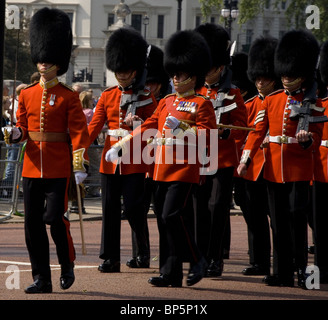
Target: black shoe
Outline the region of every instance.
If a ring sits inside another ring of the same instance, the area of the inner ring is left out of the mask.
[[[61,289],[65,290],[71,287],[75,280],[74,269],[74,263],[72,263],[68,265],[67,266],[63,265],[62,264],[61,268],[60,285]]]
[[[208,265],[204,257],[202,257],[197,264],[196,264],[190,269],[187,280],[187,285],[190,286],[191,286],[197,283],[205,276]]]
[[[51,281],[41,280],[43,279],[37,279],[34,283],[27,287],[24,291],[28,294],[47,293],[52,293],[52,286]]]
[[[115,261],[108,259],[103,262],[103,264],[99,265],[98,269],[100,272],[109,273],[120,272],[120,261]]]
[[[211,277],[217,277],[221,276],[223,271],[224,265],[224,264],[223,260],[219,261],[214,261],[212,260],[207,270],[207,272],[206,276]]]
[[[128,260],[126,263],[127,266],[131,268],[138,268],[137,261],[137,259],[135,258],[131,258],[133,259]]]
[[[242,274],[245,275],[269,275],[270,273],[269,269],[260,267],[259,265],[253,265],[253,266],[243,269]]]
[[[157,277],[153,277],[149,278],[148,283],[158,287],[170,287],[168,286],[175,287],[182,287],[182,279],[173,279],[166,275],[161,274],[161,275]]]
[[[305,272],[304,269],[300,268],[298,268],[297,271],[297,281],[298,279],[297,283],[300,288],[307,289],[306,284],[306,280],[308,276]]]
[[[274,275],[268,275],[262,280],[269,286],[279,286],[290,287],[294,287],[294,280],[293,278],[289,279],[282,279],[278,277],[280,276]]]
[[[133,258],[127,261],[126,265],[131,268],[149,268],[150,266],[150,261],[149,257],[145,256],[138,256],[137,258]]]

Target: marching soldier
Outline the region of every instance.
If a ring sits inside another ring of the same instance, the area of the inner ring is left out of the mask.
[[[149,53],[147,61],[147,70],[146,87],[148,87],[155,97],[158,102],[168,94],[171,93],[170,81],[168,76],[164,69],[163,63],[164,61],[164,54],[162,50],[156,46],[150,45],[148,49]],[[149,211],[151,203],[153,199],[154,194],[155,184],[153,180],[153,164],[149,165],[149,170],[146,174],[145,185],[145,213],[146,217]],[[137,261],[137,250],[138,252],[136,236],[134,231],[132,231],[132,248],[133,258],[127,262],[127,266],[134,268],[139,268],[144,266]],[[148,227],[147,218],[145,220],[145,233],[147,237],[147,242],[149,247],[149,232]],[[158,223],[160,223],[158,218]],[[154,213],[156,214],[156,210]]]
[[[147,239],[147,231],[145,227],[147,217],[144,213],[144,187],[145,173],[149,170],[148,165],[143,162],[140,156],[137,162],[132,154],[127,162],[110,163],[105,160],[105,154],[116,142],[121,140],[132,131],[133,126],[142,122],[152,115],[157,105],[155,98],[151,92],[145,88],[146,73],[147,43],[137,31],[121,28],[116,31],[110,36],[106,48],[106,58],[107,68],[115,73],[118,85],[105,90],[98,101],[96,110],[88,127],[90,138],[90,144],[98,135],[106,122],[108,126],[108,133],[104,146],[100,167],[101,178],[103,219],[100,258],[105,261],[97,269],[102,272],[120,272],[120,252],[121,196],[122,195],[126,216],[136,236],[138,250],[136,260],[139,267],[149,267],[149,243]]]
[[[270,256],[271,252],[270,233],[270,228],[268,218],[269,212],[266,185],[263,176],[263,167],[265,163],[265,148],[260,147],[256,152],[252,161],[248,167],[247,174],[243,177],[245,180],[245,200],[244,215],[248,229],[250,265],[241,272],[245,275],[270,275]],[[274,70],[274,53],[279,40],[271,37],[262,37],[255,40],[251,46],[248,58],[248,75],[250,79],[255,85],[258,91],[258,95],[254,96],[245,103],[248,113],[248,127],[255,127],[256,123],[261,120],[261,113],[257,114],[265,98],[279,87],[280,80],[276,78]]]
[[[72,36],[70,20],[66,13],[56,9],[43,8],[35,13],[31,20],[30,29],[31,57],[41,75],[40,82],[35,83],[22,90],[19,99],[16,126],[7,131],[7,139],[12,143],[27,140],[22,173],[24,198],[26,243],[32,266],[32,275],[35,282],[25,289],[25,293],[52,293],[51,273],[49,263],[49,243],[46,228],[46,224],[50,225],[51,234],[56,246],[58,258],[61,268],[60,285],[62,289],[68,289],[73,283],[75,278],[73,270],[75,257],[75,251],[69,229],[70,223],[64,216],[68,206],[68,187],[72,169],[72,162],[76,183],[80,185],[87,175],[86,171],[88,164],[87,152],[88,134],[85,118],[81,106],[78,94],[64,84],[59,82],[57,76],[63,75],[67,71],[71,54],[72,42]]]
[[[224,262],[223,262],[225,238],[225,231],[229,224],[234,171],[238,164],[238,145],[242,144],[246,136],[247,132],[242,130],[237,130],[223,129],[219,127],[218,151],[218,171],[205,177],[205,183],[199,189],[196,196],[198,204],[196,205],[197,217],[198,241],[202,244],[203,252],[206,256],[210,264],[207,273],[208,276],[221,276],[223,269]],[[196,31],[202,35],[208,43],[210,49],[213,62],[213,66],[206,76],[205,80],[205,84],[198,92],[210,98],[214,106],[216,125],[224,124],[247,127],[247,113],[243,98],[240,93],[240,90],[231,84],[232,73],[229,68],[230,60],[230,40],[227,31],[219,25],[211,24],[207,23],[196,28]],[[208,211],[210,214],[210,219],[208,216]]]
[[[256,131],[250,132],[243,153],[238,170],[238,174],[245,175],[247,167],[253,159],[269,129],[269,141],[263,175],[268,187],[268,197],[273,237],[273,275],[265,277],[265,282],[271,286],[294,286],[294,270],[297,270],[298,286],[305,287],[305,270],[307,263],[307,214],[310,182],[313,176],[313,152],[317,151],[321,140],[323,124],[310,122],[308,117],[312,116],[310,120],[321,121],[317,116],[322,116],[323,110],[321,101],[317,100],[313,88],[314,77],[319,51],[318,43],[312,34],[303,30],[293,30],[286,33],[279,42],[275,54],[275,72],[281,79],[284,90],[279,90],[266,97],[257,115]]]
[[[160,287],[181,287],[183,275],[183,261],[187,258],[190,263],[190,268],[186,285],[191,286],[200,281],[205,274],[207,263],[195,243],[187,217],[189,217],[191,189],[200,182],[200,163],[197,158],[197,148],[206,148],[206,139],[203,146],[197,144],[201,134],[208,135],[210,129],[216,129],[214,112],[211,101],[200,95],[195,93],[195,89],[203,85],[205,75],[210,67],[210,57],[209,50],[204,39],[198,34],[193,31],[181,31],[172,35],[165,48],[164,55],[164,68],[172,79],[176,93],[167,96],[161,100],[154,114],[130,135],[126,137],[111,148],[106,155],[107,161],[116,161],[119,152],[126,153],[128,143],[133,144],[137,138],[155,130],[152,142],[155,147],[155,162],[153,178],[157,183],[155,194],[155,209],[160,221],[159,225],[160,243],[160,275],[149,279],[150,284]]]
[[[328,224],[326,206],[326,199],[328,188],[328,123],[325,123],[321,143],[318,152],[314,153],[314,170],[313,193],[313,226],[315,250],[315,265],[318,266],[320,273],[320,283],[328,283],[328,239],[327,226]],[[328,42],[325,42],[322,47],[320,59],[320,73],[322,81],[327,88],[328,84]],[[326,96],[323,100],[323,105],[325,108],[325,113],[328,117],[328,99]]]

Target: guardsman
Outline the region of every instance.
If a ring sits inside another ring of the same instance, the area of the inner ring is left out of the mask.
[[[270,275],[270,256],[271,252],[270,233],[270,229],[268,217],[269,213],[266,184],[263,178],[263,168],[265,161],[265,148],[260,147],[257,151],[254,157],[248,167],[247,174],[243,177],[245,180],[245,198],[244,215],[248,230],[250,266],[246,268],[241,272],[245,275]],[[255,127],[256,123],[261,120],[261,115],[263,112],[258,113],[265,98],[279,87],[280,80],[276,76],[274,70],[274,53],[279,40],[271,37],[260,37],[253,42],[251,46],[248,58],[248,74],[249,78],[255,85],[259,93],[244,103],[248,112],[248,127]]]
[[[313,89],[315,70],[319,53],[319,47],[315,38],[310,32],[303,30],[291,30],[282,37],[275,51],[275,72],[281,79],[284,90],[279,90],[266,97],[257,115],[256,130],[249,133],[248,137],[238,169],[239,174],[244,175],[247,171],[247,166],[253,159],[265,136],[269,130],[269,141],[266,153],[266,160],[263,175],[268,187],[268,198],[273,238],[273,275],[265,277],[265,282],[271,286],[294,286],[294,273],[297,269],[298,285],[304,288],[306,283],[305,272],[307,261],[307,213],[309,201],[310,182],[313,177],[313,152],[317,152],[321,141],[323,123],[314,123],[317,116],[322,117],[324,109],[320,99],[316,99],[316,93]]]
[[[313,193],[313,226],[315,250],[315,265],[319,268],[320,274],[320,283],[328,283],[328,235],[327,231],[328,219],[326,207],[326,198],[328,190],[328,123],[325,123],[321,143],[318,152],[314,153],[314,170]],[[320,71],[321,79],[326,88],[328,85],[328,42],[325,42],[322,47],[320,57]],[[328,98],[324,97],[322,103],[325,108],[324,114],[328,116]]]
[[[239,159],[238,151],[245,139],[247,132],[243,130],[234,130],[219,128],[218,132],[219,136],[218,143],[218,170],[205,177],[205,182],[199,189],[196,196],[198,202],[196,207],[198,240],[202,245],[203,251],[207,258],[209,263],[207,274],[209,276],[221,276],[224,264],[225,231],[230,225],[230,209],[233,185],[233,176],[235,168],[237,168]],[[230,41],[228,33],[223,27],[213,24],[207,23],[196,28],[196,32],[200,33],[206,40],[210,49],[213,63],[212,67],[206,76],[205,81],[205,85],[197,91],[211,99],[213,104],[217,125],[222,124],[247,127],[247,113],[243,98],[241,95],[240,90],[231,84],[232,73],[229,68],[230,60]],[[208,217],[208,211],[210,214],[210,220]]]
[[[147,63],[147,70],[146,87],[148,87],[155,97],[158,102],[168,94],[172,92],[171,91],[170,80],[164,68],[163,61],[164,63],[164,53],[159,47],[152,45],[148,46],[149,53]],[[149,211],[151,203],[153,202],[155,184],[153,180],[153,164],[149,165],[149,170],[146,174],[145,183],[145,212],[146,218]],[[131,268],[135,268],[146,267],[150,265],[148,264],[144,266],[137,258],[137,252],[138,250],[136,237],[135,232],[132,231],[132,252],[133,256],[132,259],[128,260],[127,265]],[[149,245],[149,233],[147,219],[145,219],[145,232],[147,239],[148,247]],[[156,214],[156,211],[153,212]]]
[[[160,101],[155,113],[130,135],[126,137],[111,148],[106,155],[107,161],[117,161],[119,151],[124,154],[128,152],[127,143],[134,145],[136,139],[141,136],[153,134],[151,143],[156,146],[153,178],[157,185],[154,200],[155,209],[160,221],[159,225],[160,245],[160,275],[149,279],[150,284],[160,287],[181,287],[183,276],[183,261],[190,261],[190,267],[187,279],[187,285],[192,286],[202,279],[206,271],[207,263],[196,245],[188,219],[193,208],[190,202],[193,187],[200,182],[200,175],[201,163],[198,158],[199,149],[205,148],[211,129],[217,133],[213,108],[209,99],[195,93],[195,90],[203,85],[205,76],[211,65],[211,59],[208,47],[202,36],[195,32],[189,31],[180,31],[172,35],[168,41],[164,51],[164,68],[173,80],[174,87],[176,92],[167,96]]]
[[[40,81],[33,84],[22,90],[19,98],[16,127],[10,130],[8,138],[12,143],[27,140],[22,173],[24,199],[26,243],[31,262],[34,283],[25,289],[25,293],[52,293],[51,272],[49,262],[49,243],[46,228],[46,224],[50,225],[51,234],[56,246],[58,258],[61,268],[60,285],[62,289],[68,289],[73,283],[75,278],[73,270],[75,257],[75,252],[71,235],[69,222],[64,216],[68,206],[68,187],[73,165],[76,183],[80,184],[85,178],[88,164],[87,149],[89,139],[85,117],[82,110],[78,94],[64,84],[59,82],[57,77],[67,72],[71,54],[72,42],[71,24],[68,15],[61,10],[44,8],[36,12],[31,21],[30,28],[31,58],[41,75]]]
[[[139,267],[149,267],[149,248],[145,226],[147,217],[144,213],[144,185],[145,175],[149,168],[140,156],[136,161],[133,155],[126,161],[121,161],[117,163],[110,163],[105,160],[105,154],[116,142],[121,140],[132,131],[133,126],[138,125],[152,115],[157,105],[156,99],[150,91],[145,88],[147,51],[148,45],[141,35],[136,30],[122,28],[115,31],[108,40],[106,48],[106,60],[107,68],[115,73],[118,85],[107,89],[103,92],[97,104],[96,110],[88,127],[91,144],[101,131],[106,122],[108,126],[108,132],[105,142],[100,166],[102,195],[102,209],[103,213],[100,258],[104,260],[98,269],[102,272],[120,272],[121,199],[122,195],[126,216],[132,229],[136,235],[138,249],[136,261]]]

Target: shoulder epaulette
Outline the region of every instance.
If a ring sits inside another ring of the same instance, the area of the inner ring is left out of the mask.
[[[245,104],[248,103],[252,101],[257,97],[258,97],[258,95],[254,95],[254,96],[250,98],[246,101],[245,100]]]
[[[164,98],[164,99],[171,96],[175,95],[176,93],[175,92],[173,93],[167,94]]]
[[[106,92],[111,90],[117,87],[118,86],[114,86],[106,88],[103,92]]]
[[[60,84],[71,91],[75,92],[75,90],[70,86],[62,82],[59,82]]]
[[[32,83],[25,87],[23,90],[25,90],[38,84],[40,83],[38,82],[34,82],[36,83]]]
[[[205,100],[210,100],[210,98],[201,94],[197,93],[195,93],[195,96],[198,97],[203,98]]]
[[[269,94],[268,96],[272,96],[285,91],[283,90],[285,89],[281,89],[277,90]]]

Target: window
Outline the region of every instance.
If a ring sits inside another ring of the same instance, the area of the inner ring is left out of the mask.
[[[109,13],[108,15],[107,22],[107,27],[110,27],[113,23],[114,25],[114,21],[115,15],[113,13]]]
[[[142,22],[142,15],[140,14],[132,14],[132,24],[131,22],[132,27],[136,29],[137,31],[141,32]]]
[[[164,37],[164,15],[158,15],[157,32],[157,38],[163,39]]]
[[[195,27],[197,28],[201,23],[201,16],[196,16],[196,18],[195,25],[196,23]]]

